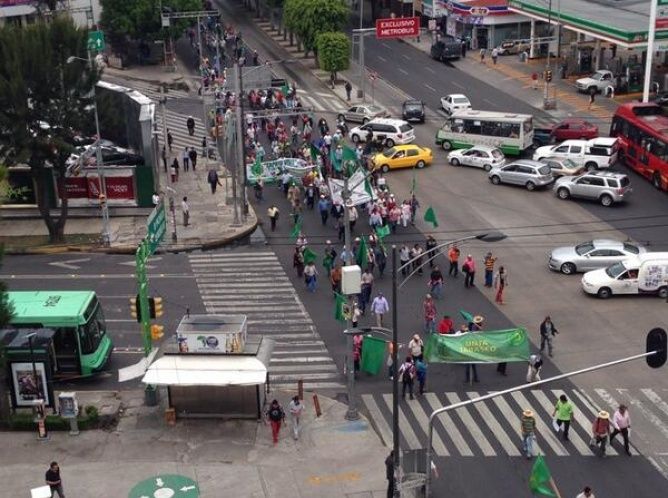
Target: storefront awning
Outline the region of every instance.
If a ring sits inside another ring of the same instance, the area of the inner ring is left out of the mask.
[[[235,356],[227,355],[205,356],[183,355],[171,355],[161,357],[150,366],[143,378],[144,383],[152,385],[207,386],[244,386],[265,384],[267,375],[267,367],[257,358],[250,356]]]

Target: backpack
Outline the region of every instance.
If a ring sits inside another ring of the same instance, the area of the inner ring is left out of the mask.
[[[283,412],[281,408],[280,407],[276,407],[274,408],[270,408],[269,412],[268,413],[269,419],[273,421],[281,421],[283,417]]]

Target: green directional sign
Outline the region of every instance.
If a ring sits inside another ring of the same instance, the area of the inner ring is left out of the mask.
[[[147,222],[147,236],[149,255],[152,255],[163,240],[166,233],[167,228],[165,207],[163,202],[160,202],[154,209],[149,216]]]
[[[87,48],[90,50],[102,51],[105,47],[104,35],[102,31],[90,31],[88,35]]]
[[[143,481],[134,486],[130,492],[127,498],[197,498],[200,496],[198,487],[195,481],[185,476],[167,474],[169,475],[159,475]]]

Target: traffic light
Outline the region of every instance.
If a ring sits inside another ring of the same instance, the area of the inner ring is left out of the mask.
[[[547,69],[545,72],[545,79],[547,82],[551,82],[552,80],[552,71],[551,69]]]
[[[164,313],[163,306],[163,299],[160,297],[149,297],[149,303],[150,317],[152,319],[161,317]]]
[[[645,358],[649,367],[654,368],[660,368],[666,363],[667,357],[667,349],[668,337],[666,331],[661,328],[654,328],[648,333],[646,341],[646,352],[656,351],[658,352]]]
[[[164,326],[156,324],[152,324],[150,327],[151,339],[155,341],[156,340],[158,340],[163,337],[164,333]]]
[[[140,297],[138,293],[135,298],[130,298],[130,304],[131,316],[137,320],[137,322],[141,322],[141,316]]]

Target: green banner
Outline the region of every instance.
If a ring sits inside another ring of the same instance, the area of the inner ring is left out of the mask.
[[[527,331],[523,328],[504,330],[442,335],[438,334],[431,334],[426,344],[424,355],[428,362],[453,363],[481,363],[514,362],[529,361],[529,343]]]
[[[369,336],[364,336],[362,345],[361,370],[372,375],[376,375],[380,372],[385,361],[387,346],[387,344],[385,340]]]

